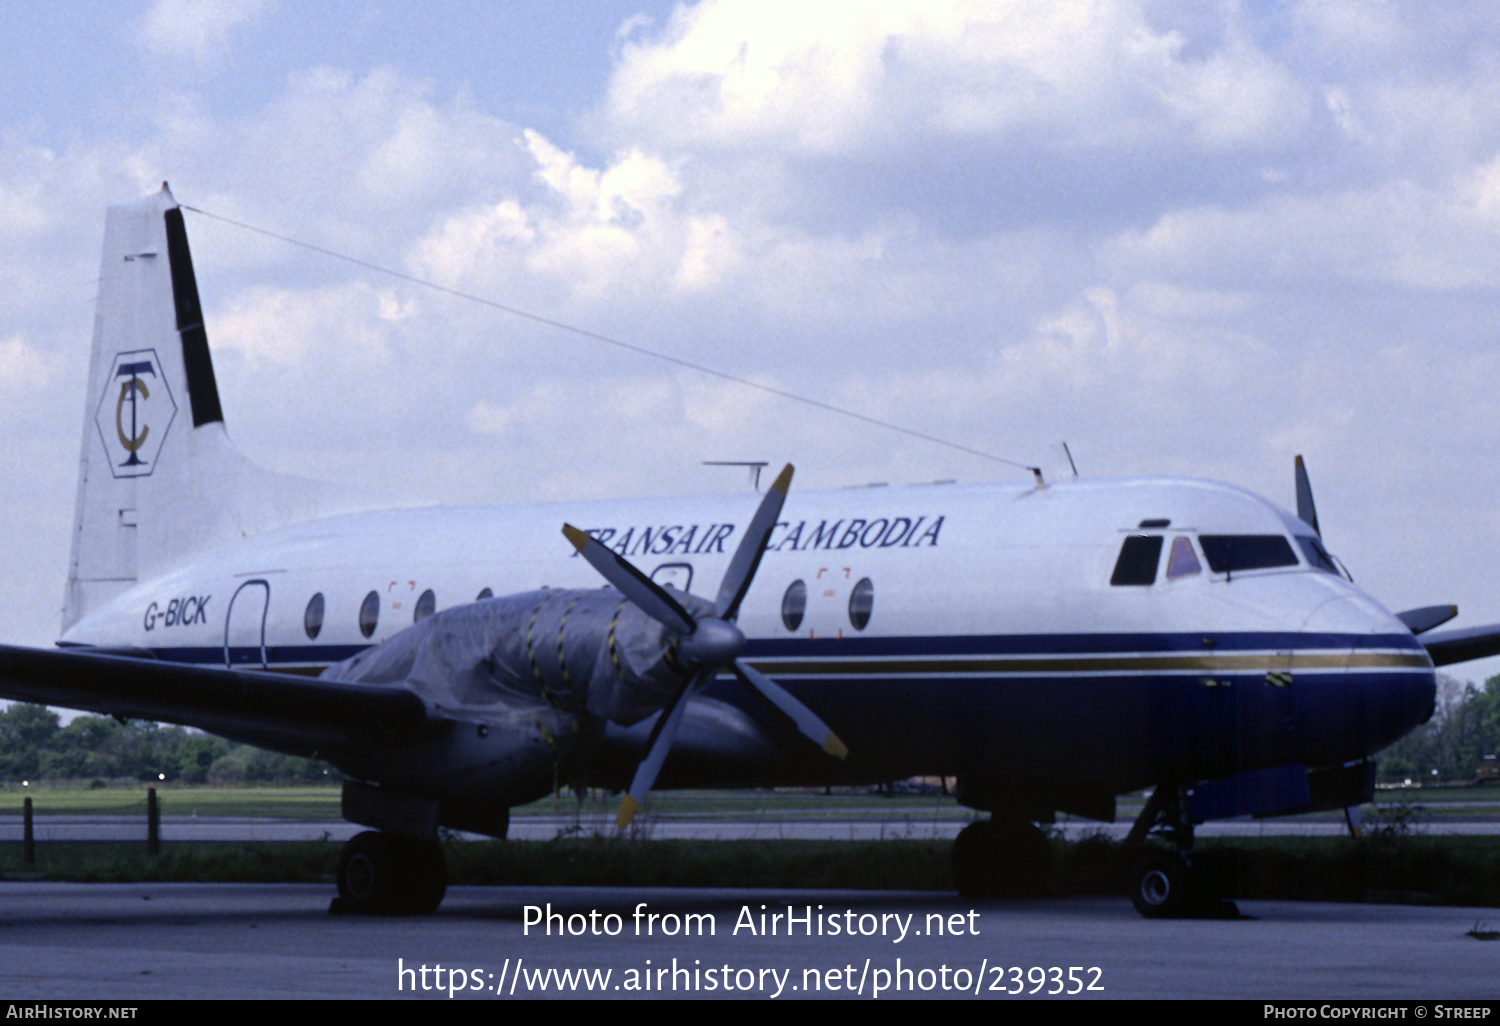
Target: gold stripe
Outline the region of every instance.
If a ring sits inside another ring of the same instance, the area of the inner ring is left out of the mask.
[[[929,673],[1076,673],[1099,672],[1287,672],[1318,669],[1430,669],[1430,663],[1425,654],[1364,652],[1291,654],[1269,652],[1251,655],[1184,656],[1004,657],[949,659],[876,659],[841,661],[752,661],[754,668],[769,675],[877,675]]]

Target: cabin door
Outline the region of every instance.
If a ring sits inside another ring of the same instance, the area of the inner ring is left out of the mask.
[[[233,594],[226,617],[224,657],[226,667],[264,669],[268,667],[265,640],[265,626],[269,602],[269,583],[261,578],[244,581]]]

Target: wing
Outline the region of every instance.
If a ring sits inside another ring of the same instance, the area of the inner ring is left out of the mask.
[[[193,666],[84,650],[59,651],[0,646],[0,697],[113,715],[181,724],[284,751],[306,753],[352,743],[413,736],[433,720],[423,699],[405,687],[350,684],[274,673]]]
[[[1421,641],[1436,667],[1500,654],[1500,623],[1471,628],[1430,633],[1421,637]]]

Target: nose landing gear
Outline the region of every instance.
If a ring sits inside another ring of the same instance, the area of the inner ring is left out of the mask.
[[[1129,891],[1132,902],[1138,913],[1147,918],[1239,918],[1239,912],[1233,901],[1223,896],[1228,887],[1224,867],[1205,854],[1193,851],[1193,825],[1186,813],[1181,789],[1161,784],[1152,794],[1125,842],[1129,850],[1143,850],[1149,835],[1154,833],[1167,839],[1172,845],[1172,850],[1148,849],[1137,859],[1129,877]]]

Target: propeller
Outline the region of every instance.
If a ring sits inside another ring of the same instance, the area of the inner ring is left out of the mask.
[[[687,697],[710,682],[722,668],[729,668],[746,688],[790,719],[798,731],[836,758],[845,758],[849,751],[831,729],[799,700],[740,658],[746,639],[734,622],[758,567],[789,489],[794,467],[787,465],[768,489],[732,557],[719,588],[712,616],[694,617],[666,591],[620,555],[573,525],[564,525],[563,532],[582,557],[631,602],[678,636],[675,659],[691,673],[658,719],[618,815],[618,826],[625,827],[646,799],[679,730]]]

